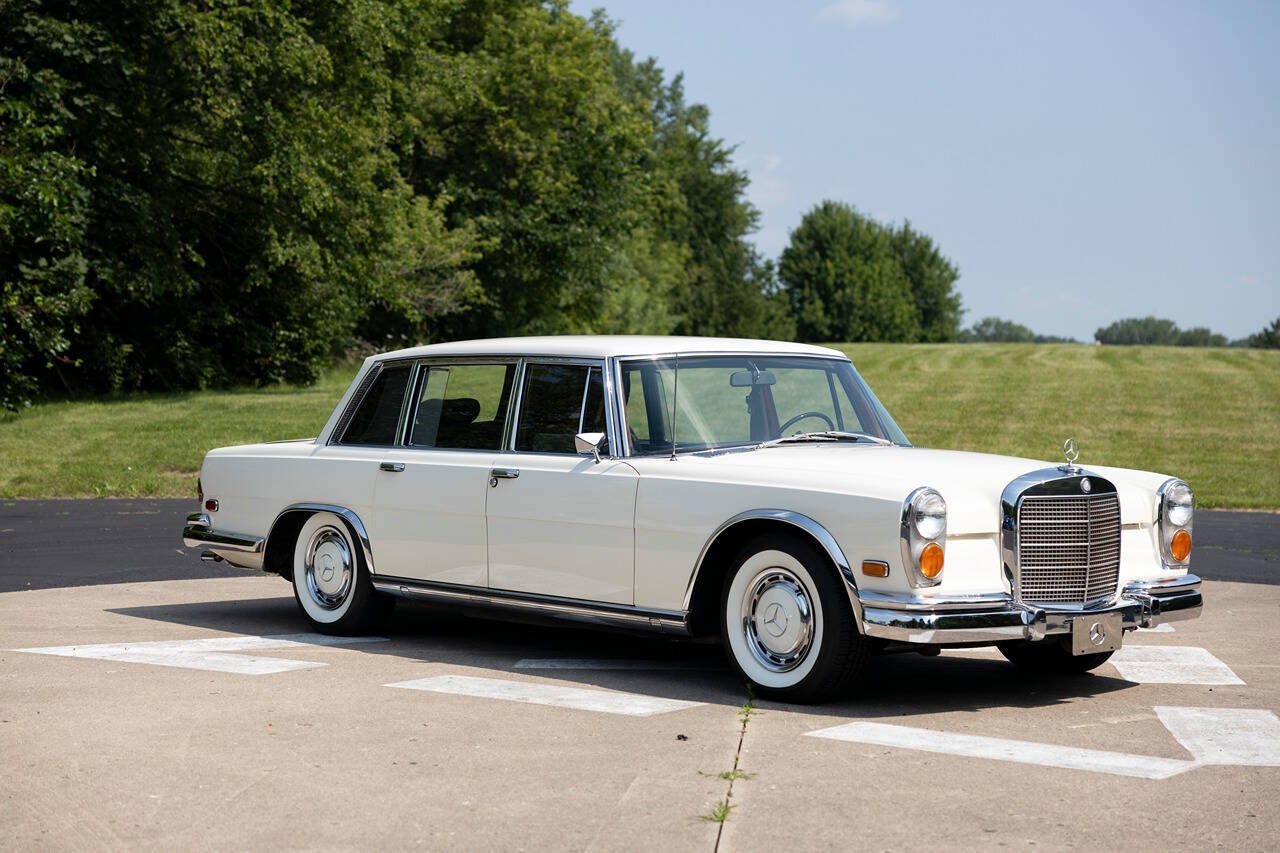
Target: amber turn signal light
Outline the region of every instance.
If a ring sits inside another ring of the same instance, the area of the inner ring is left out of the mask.
[[[889,574],[889,567],[887,563],[880,561],[867,560],[862,562],[861,570],[864,575],[876,577],[887,577]]]
[[[1192,544],[1192,539],[1190,534],[1186,529],[1182,529],[1173,534],[1170,544],[1170,552],[1172,557],[1179,562],[1185,561],[1190,555]]]
[[[944,561],[944,551],[938,543],[928,543],[921,552],[919,563],[921,573],[926,577],[932,579],[937,577],[942,572]]]

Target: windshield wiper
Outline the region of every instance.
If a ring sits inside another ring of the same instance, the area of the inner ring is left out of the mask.
[[[864,441],[880,445],[888,446],[893,445],[890,441],[863,433],[835,430],[826,430],[824,431],[802,432],[764,442],[758,445],[757,448],[763,448],[792,443],[816,442]]]

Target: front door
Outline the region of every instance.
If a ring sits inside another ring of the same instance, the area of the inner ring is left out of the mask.
[[[606,432],[601,362],[529,362],[525,369],[511,450],[497,459],[487,488],[489,586],[493,588],[620,604],[633,604],[634,570],[634,516],[638,475],[628,463],[576,454],[573,439],[579,432]]]

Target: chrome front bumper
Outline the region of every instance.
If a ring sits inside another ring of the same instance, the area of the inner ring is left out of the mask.
[[[890,596],[868,592],[858,593],[862,611],[862,628],[864,635],[913,644],[988,643],[1014,640],[1039,640],[1049,635],[1070,633],[1074,618],[1119,612],[1125,630],[1199,617],[1202,607],[1201,578],[1188,574],[1168,581],[1129,583],[1114,602],[1087,610],[1053,609],[1015,602],[1008,594],[942,598]]]
[[[220,531],[214,531],[208,515],[203,513],[189,514],[182,534],[185,547],[200,550],[202,560],[225,561],[232,565],[245,568],[261,570],[263,565],[265,540],[261,537],[248,536]]]

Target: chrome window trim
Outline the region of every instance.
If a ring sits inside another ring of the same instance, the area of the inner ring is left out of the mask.
[[[628,458],[634,455],[629,443],[629,425],[626,420],[625,403],[621,398],[623,364],[631,362],[644,361],[674,361],[677,357],[693,359],[724,357],[759,358],[798,358],[827,360],[853,364],[847,356],[796,352],[762,353],[758,351],[720,351],[674,352],[612,357],[617,375],[619,432],[627,437],[625,443],[618,448],[619,458]],[[757,446],[755,442],[748,442],[743,444],[714,449],[718,451],[724,451]],[[640,458],[670,458],[669,454],[648,454]],[[706,450],[682,451],[676,450],[675,455],[707,452]]]
[[[345,432],[354,416],[354,414],[383,369],[385,362],[379,361],[373,363],[365,373],[347,405],[326,441],[326,445],[340,445],[340,439]]]
[[[1019,587],[1020,576],[1018,516],[1023,497],[1031,490],[1054,481],[1076,484],[1075,496],[1085,498],[1114,493],[1119,502],[1119,491],[1113,482],[1091,471],[1073,467],[1069,473],[1061,467],[1052,467],[1028,472],[1011,481],[1002,491],[1000,503],[1000,554],[1004,578],[1009,587],[1009,594],[1016,604],[1023,605]],[[1053,603],[1029,602],[1024,606],[1057,611],[1085,611],[1095,609],[1115,600],[1120,593],[1119,588],[1108,597],[1079,603]],[[1092,489],[1087,495],[1078,488],[1079,481],[1088,478],[1092,483]]]
[[[517,453],[528,455],[562,457],[579,455],[575,453],[562,453],[549,451],[518,450],[515,446],[521,416],[526,373],[529,367],[546,364],[572,365],[589,367],[588,380],[583,389],[583,402],[584,406],[589,381],[591,368],[601,371],[602,381],[607,377],[605,370],[607,359],[594,357],[542,356],[521,359],[521,368],[517,377],[519,384],[518,393],[513,396],[515,402],[509,438],[504,445],[504,452]],[[610,429],[608,414],[611,390],[605,382],[604,392],[606,404],[606,428],[609,432],[610,454],[611,458],[617,458],[614,446],[614,431]],[[583,408],[579,410],[579,432],[581,432]]]
[[[361,382],[362,388],[358,389],[342,418],[336,426],[327,444],[345,447],[364,448],[391,448],[398,447],[399,431],[404,418],[409,392],[415,380],[417,368],[416,359],[408,358],[397,358],[377,362]],[[410,373],[401,403],[401,409],[397,424],[397,429],[391,444],[375,444],[347,443],[341,439],[358,409],[382,372],[389,367],[394,367],[406,363],[410,365]]]
[[[504,430],[501,445],[497,448],[445,448],[418,446],[410,444],[411,437],[410,428],[416,408],[421,402],[421,392],[432,366],[516,365],[516,372],[513,384],[519,380],[520,359],[506,356],[469,356],[452,357],[444,356],[426,357],[414,359],[415,369],[412,385],[412,392],[406,401],[399,441],[395,448],[417,452],[445,452],[500,453],[506,445],[506,432],[512,413],[512,399],[508,398],[504,420]]]
[[[610,358],[609,363],[609,376],[612,386],[610,396],[610,413],[615,429],[611,431],[611,449],[620,459],[632,456],[629,437],[630,433],[626,420],[625,408],[626,404],[623,393],[621,358]]]

